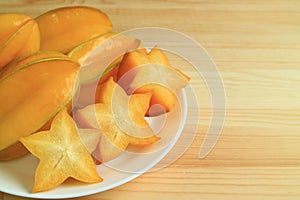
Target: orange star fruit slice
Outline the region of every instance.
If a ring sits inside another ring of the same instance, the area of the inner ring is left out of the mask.
[[[149,92],[152,93],[152,97],[150,101],[150,106],[147,115],[155,116],[167,112],[171,111],[175,104],[177,100],[175,92],[171,90],[166,86],[161,84],[156,84],[167,79],[163,76],[169,76],[169,74],[173,74],[172,71],[176,72],[179,76],[175,75],[173,81],[172,85],[183,85],[182,82],[186,85],[189,81],[189,77],[182,73],[179,69],[172,67],[167,56],[162,50],[155,46],[148,54],[146,51],[137,50],[129,52],[125,54],[119,68],[117,78],[118,76],[118,83],[127,91],[128,87],[133,86],[132,83],[137,78],[143,81],[139,83],[145,83],[144,85],[139,85],[139,87],[135,87],[133,93],[145,93]],[[167,68],[162,70],[167,74],[160,74],[154,70],[153,71],[150,66],[148,73],[143,73],[144,70],[137,70],[137,68],[148,65],[149,66],[152,64],[161,65],[161,68]],[[149,112],[151,107],[156,104],[160,105],[164,108]],[[133,73],[140,73],[138,75]],[[148,84],[146,84],[147,80]]]
[[[139,94],[128,97],[126,93],[114,82],[112,76],[108,81],[104,83],[99,91],[100,96],[99,101],[100,103],[92,104],[83,108],[78,110],[75,115],[78,123],[83,127],[100,129],[102,133],[102,137],[99,144],[98,148],[94,154],[97,159],[103,162],[105,162],[113,159],[120,155],[127,147],[129,145],[143,146],[151,144],[159,140],[159,138],[153,132],[144,118],[144,116],[148,108],[150,97],[151,99],[151,94]],[[112,102],[113,95],[118,95],[115,97],[121,101],[114,103]],[[124,110],[119,113],[113,113],[113,107],[118,110]],[[127,107],[120,102],[130,103]],[[123,117],[127,111],[128,117]],[[125,125],[127,128],[123,129]]]
[[[37,192],[49,190],[56,187],[64,182],[67,178],[71,177],[79,181],[89,183],[94,183],[101,182],[102,178],[98,174],[93,159],[83,143],[78,133],[78,130],[74,121],[68,113],[66,109],[64,109],[57,114],[52,123],[50,131],[44,131],[33,134],[29,136],[20,138],[21,143],[35,156],[41,159],[35,173],[35,181],[31,192]]]

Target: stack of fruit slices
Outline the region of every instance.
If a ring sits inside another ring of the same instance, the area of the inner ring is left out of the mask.
[[[176,91],[185,87],[189,81],[189,77],[176,68],[172,67],[165,53],[157,47],[152,48],[149,52],[144,48],[139,40],[119,33],[112,32],[112,24],[108,16],[100,10],[94,8],[77,6],[60,8],[46,12],[34,19],[22,14],[0,14],[0,150],[0,160],[4,162],[24,156],[29,152],[40,159],[35,175],[35,181],[32,192],[37,192],[49,190],[61,184],[70,177],[82,182],[93,183],[103,181],[96,169],[96,165],[116,158],[126,150],[128,146],[134,146],[141,147],[153,144],[160,139],[153,131],[144,117],[161,115],[172,110],[177,100]],[[164,109],[153,110],[153,105],[159,105]]]

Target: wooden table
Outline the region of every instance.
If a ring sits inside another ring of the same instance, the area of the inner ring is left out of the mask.
[[[91,5],[100,8],[108,14],[113,22],[116,31],[120,31],[138,27],[155,26],[173,29],[188,35],[203,45],[217,65],[223,81],[226,92],[226,117],[223,132],[217,144],[211,153],[204,159],[198,159],[198,153],[209,124],[211,116],[209,110],[209,98],[205,91],[205,86],[199,82],[195,86],[201,99],[200,108],[202,119],[196,136],[193,142],[186,152],[174,164],[155,172],[147,173],[128,183],[108,191],[81,198],[85,199],[120,199],[124,200],[145,199],[255,199],[268,199],[272,200],[283,199],[300,199],[300,19],[300,2],[296,0],[285,1],[281,0],[215,1],[138,1],[134,0],[122,1],[113,0],[103,1],[51,1],[23,0],[17,1],[0,1],[0,12],[19,12],[26,13],[34,17],[47,10],[61,6],[78,4]],[[21,199],[7,194],[1,194],[0,199]]]

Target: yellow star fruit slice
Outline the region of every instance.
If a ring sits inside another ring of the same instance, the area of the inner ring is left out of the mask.
[[[65,108],[57,114],[52,123],[50,131],[44,131],[25,137],[20,138],[20,140],[24,145],[32,154],[40,159],[38,166],[35,173],[35,181],[32,192],[37,192],[49,190],[63,183],[67,178],[71,177],[82,182],[91,183],[101,182],[102,178],[98,174],[95,167],[93,159],[81,140],[75,123]]]
[[[134,123],[138,126],[143,127],[149,127],[149,125],[147,121],[146,121],[144,117],[147,111],[148,111],[150,100],[153,94],[149,93],[145,93],[143,94],[135,94],[131,95],[129,102],[129,115],[133,123]],[[131,135],[127,135],[129,142],[130,145],[139,146],[145,146],[151,144],[152,144],[160,139],[159,137],[154,134],[146,137],[138,137]]]
[[[113,116],[112,112],[109,106],[105,104],[100,103],[93,105],[95,106],[96,116],[100,129],[102,133],[103,134],[99,143],[98,151],[94,152],[94,157],[102,162],[106,162],[115,158],[119,156],[127,147],[129,143],[126,133],[125,133],[117,126],[116,121]]]
[[[81,109],[76,112],[76,119],[78,123],[82,126],[86,128],[92,128],[97,129],[101,131],[101,138],[95,151],[93,155],[98,161],[102,162],[106,162],[115,158],[119,156],[127,147],[129,143],[128,142],[127,135],[119,129],[117,125],[113,116],[111,108],[107,104],[101,103],[92,104]]]
[[[144,94],[136,94],[129,97],[118,84],[115,83],[111,77],[107,82],[102,85],[98,95],[100,103],[92,104],[76,112],[76,119],[81,126],[89,128],[97,128],[101,130],[102,136],[98,147],[93,155],[100,161],[105,162],[113,159],[120,155],[125,150],[129,144],[139,146],[149,145],[159,140],[159,138],[153,132],[144,118],[144,116],[148,108],[151,95],[150,93]],[[119,100],[118,102],[112,102],[112,99],[115,94]],[[124,110],[119,113],[113,113],[113,107],[118,110]],[[127,127],[124,132],[123,126]],[[128,118],[124,116],[128,114]]]
[[[152,93],[135,94],[128,96],[125,91],[111,78],[99,87],[96,92],[96,102],[100,102],[110,104],[115,116],[119,114],[119,118],[125,118],[128,123],[122,124],[118,120],[117,122],[122,130],[128,135],[131,144],[138,145],[137,139],[139,139],[141,143],[139,145],[144,144],[144,145],[153,143],[159,139],[157,136],[155,136],[144,117],[149,107],[149,103],[152,96]]]
[[[78,132],[80,137],[82,141],[89,153],[92,153],[96,148],[100,140],[101,136],[101,132],[99,130],[95,129],[78,129]]]

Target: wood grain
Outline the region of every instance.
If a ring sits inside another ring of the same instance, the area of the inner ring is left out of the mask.
[[[0,12],[15,12],[26,13],[34,17],[50,9],[68,5],[90,5],[100,8],[108,14],[113,22],[115,31],[120,31],[140,27],[154,26],[174,29],[190,36],[203,45],[216,63],[223,79],[227,100],[225,125],[220,139],[211,154],[204,159],[198,159],[199,150],[211,119],[211,106],[209,94],[202,79],[192,81],[192,85],[197,94],[201,119],[195,139],[186,152],[173,164],[159,171],[147,173],[128,183],[111,190],[82,198],[87,200],[98,199],[186,199],[248,199],[281,200],[300,199],[300,36],[300,1],[266,0],[267,1],[252,0],[240,1],[236,0],[222,1],[173,0],[165,1],[130,0],[126,1],[109,0],[95,1],[70,1],[13,0],[15,1],[0,1]],[[2,199],[22,199],[4,193]],[[194,78],[198,75],[186,68],[187,73]],[[180,60],[172,60],[176,65],[183,66]]]

